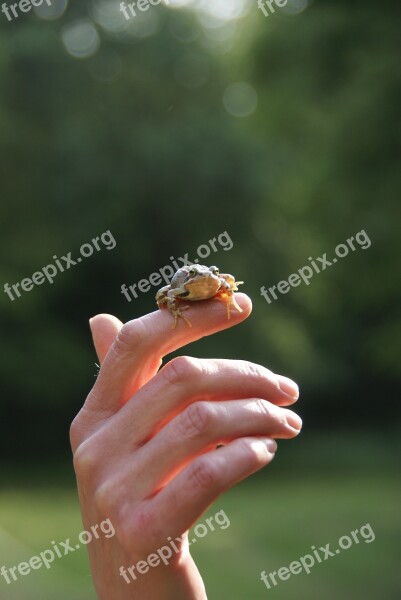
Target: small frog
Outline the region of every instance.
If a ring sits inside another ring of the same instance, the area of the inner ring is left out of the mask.
[[[229,274],[220,274],[218,267],[214,266],[209,267],[195,264],[194,265],[182,267],[176,271],[170,283],[159,290],[156,295],[156,301],[160,309],[166,304],[174,318],[173,330],[175,328],[179,317],[183,318],[189,327],[192,327],[190,321],[183,316],[177,302],[182,300],[197,301],[209,299],[214,297],[225,302],[227,307],[227,318],[230,319],[230,306],[233,305],[240,313],[242,310],[235,300],[234,293],[243,282],[236,282],[234,277]],[[189,307],[187,306],[181,306],[181,310]]]

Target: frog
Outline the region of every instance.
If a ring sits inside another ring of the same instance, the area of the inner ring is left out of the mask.
[[[230,309],[232,305],[238,312],[243,312],[241,307],[237,303],[234,297],[234,292],[238,291],[238,286],[244,283],[241,281],[236,281],[234,276],[230,274],[222,274],[217,266],[208,266],[197,264],[192,264],[178,269],[173,276],[170,283],[159,290],[156,295],[156,301],[160,310],[166,306],[174,318],[172,329],[176,327],[179,318],[183,318],[189,327],[193,327],[191,323],[182,313],[181,310],[189,308],[189,306],[179,306],[180,301],[200,301],[215,298],[226,303],[227,311],[227,318],[230,319]]]

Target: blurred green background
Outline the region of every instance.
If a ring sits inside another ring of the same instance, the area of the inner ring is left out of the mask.
[[[305,422],[299,439],[281,443],[273,465],[225,495],[210,512],[223,508],[232,522],[229,529],[208,535],[194,550],[211,599],[302,598],[392,600],[400,599],[399,550],[401,539],[400,498],[400,368],[401,346],[400,272],[401,6],[395,1],[289,0],[286,6],[265,18],[255,0],[172,0],[126,21],[115,0],[53,0],[52,7],[41,6],[10,21],[0,12],[1,362],[1,421],[0,564],[12,566],[49,547],[50,541],[76,537],[82,528],[69,449],[68,428],[94,381],[96,359],[86,321],[97,312],[110,312],[125,321],[154,310],[155,287],[128,302],[120,288],[140,281],[186,253],[194,260],[198,246],[226,231],[234,246],[228,251],[221,247],[204,261],[236,275],[254,302],[253,314],[244,324],[193,344],[182,352],[202,357],[245,358],[296,379],[302,391],[298,410]],[[10,586],[0,579],[0,600],[94,598],[85,552],[80,550],[46,572],[38,571]],[[336,540],[368,522],[377,536],[373,544],[361,544],[268,591],[260,580],[260,571],[277,570],[317,547]],[[274,285],[324,253],[332,258],[336,246],[364,229],[372,246],[357,249],[311,280],[268,304],[259,291]],[[80,246],[110,230],[117,246],[100,251],[13,301],[2,289],[30,276],[63,255],[78,256]]]

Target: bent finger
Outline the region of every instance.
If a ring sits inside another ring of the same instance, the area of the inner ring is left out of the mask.
[[[298,386],[288,378],[277,375],[265,367],[244,360],[214,359],[198,359],[182,356],[174,359],[165,366],[144,386],[134,395],[109,423],[110,440],[117,439],[120,445],[127,444],[131,447],[136,444],[141,445],[189,405],[200,400],[225,401],[247,398],[261,398],[279,406],[287,406],[295,402],[299,394]]]
[[[89,323],[95,348],[100,364],[102,364],[110,348],[114,342],[120,330],[123,326],[123,323],[113,315],[105,314],[98,314],[90,319]]]
[[[156,374],[165,355],[189,343],[240,323],[251,313],[251,300],[245,294],[236,294],[238,302],[244,312],[233,311],[229,321],[225,309],[220,302],[212,300],[205,301],[203,306],[194,306],[185,314],[190,318],[192,325],[190,329],[183,321],[175,329],[171,329],[173,320],[169,311],[159,310],[127,323],[121,328],[116,339],[110,348],[100,370],[97,380],[84,405],[85,411],[86,429],[109,417],[120,409],[132,395]]]
[[[191,527],[219,496],[243,479],[249,476],[269,463],[273,459],[277,446],[275,441],[271,439],[250,437],[237,439],[223,447],[203,455],[195,460],[154,497],[144,502],[139,518],[150,524],[156,540],[160,538],[161,533],[165,539],[169,536],[180,535]],[[170,519],[173,514],[175,519]]]
[[[258,437],[289,439],[298,436],[303,422],[294,412],[277,406],[264,400],[256,398],[222,402],[199,402],[192,404],[174,419],[146,444],[137,450],[134,463],[130,463],[128,479],[137,481],[136,492],[141,497],[148,497],[164,486],[197,457],[221,444],[226,444],[237,438]]]

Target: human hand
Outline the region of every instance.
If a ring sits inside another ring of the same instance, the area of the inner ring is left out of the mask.
[[[94,583],[100,600],[206,600],[206,594],[202,579],[189,552],[187,531],[218,496],[271,461],[277,448],[274,438],[293,438],[301,428],[301,419],[285,407],[296,401],[299,392],[295,383],[258,365],[243,361],[216,359],[175,358],[159,370],[164,356],[191,342],[241,322],[251,313],[250,299],[243,294],[235,294],[244,313],[233,313],[228,322],[223,304],[211,300],[191,307],[191,329],[182,325],[172,331],[170,312],[160,310],[124,324],[111,315],[98,315],[91,320],[92,333],[101,368],[95,384],[71,427],[71,442],[85,528],[109,518],[116,532],[114,537],[94,541],[88,548]],[[168,538],[179,538],[177,549],[166,566],[161,560],[142,574],[135,570],[136,579],[124,577],[119,568],[136,564],[164,546]]]

